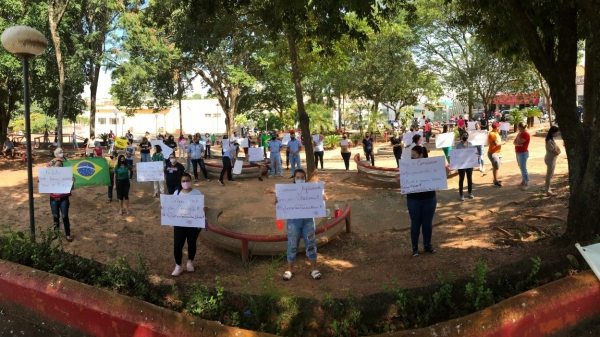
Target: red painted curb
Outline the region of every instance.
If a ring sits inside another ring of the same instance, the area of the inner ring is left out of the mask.
[[[360,154],[358,153],[354,156],[354,160],[356,164],[356,165],[370,169],[374,170],[385,171],[393,172],[397,172],[400,170],[397,168],[389,168],[373,166],[360,162]]]
[[[600,282],[593,272],[589,270],[573,276],[567,277],[515,296],[476,313],[460,318],[437,324],[426,328],[382,334],[377,336],[409,336],[413,337],[440,336],[452,337],[456,336],[467,337],[504,337],[515,336],[522,337],[545,336],[557,333],[572,327],[581,322],[600,314]]]
[[[33,311],[48,318],[93,336],[112,337],[122,336],[133,337],[187,337],[212,336],[265,337],[274,335],[228,327],[216,322],[208,321],[174,312],[145,302],[105,290],[96,288],[65,278],[6,261],[0,260],[0,302],[9,302]]]

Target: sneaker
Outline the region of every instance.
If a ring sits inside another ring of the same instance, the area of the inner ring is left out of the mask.
[[[480,171],[483,173],[485,173],[486,169],[485,171],[485,167],[482,166]]]
[[[321,167],[321,171],[324,171],[326,169],[322,168]]]
[[[520,188],[522,191],[528,190],[530,187],[529,185],[525,185]]]
[[[108,201],[108,203],[112,202],[112,199],[108,199],[107,203]]]
[[[272,178],[274,176],[272,175],[268,175],[268,178]]]
[[[500,181],[495,181],[494,184],[494,186],[498,187],[502,187],[502,185]]]
[[[186,268],[188,272],[192,272],[194,271],[194,267],[192,261],[190,260],[188,260],[186,266]]]
[[[218,181],[220,185],[224,185],[223,181],[219,180]]]
[[[205,178],[206,182],[210,182],[212,180],[210,179],[207,178],[206,180]]]
[[[229,179],[228,182],[235,182],[235,180],[233,179]]]
[[[474,195],[471,193],[469,193],[468,196],[471,200],[472,199],[474,198]]]
[[[259,182],[260,181],[263,181],[263,178],[262,177],[258,177]]]
[[[465,199],[464,200],[464,195],[461,194],[460,197],[460,201],[464,201]]]
[[[283,177],[283,175],[281,174],[277,175],[280,177]]]
[[[176,266],[173,272],[172,271],[172,276],[178,276],[182,274],[184,270],[183,269],[181,266],[177,265]]]
[[[432,254],[436,252],[436,250],[432,245],[428,245],[426,246],[425,246],[424,250],[429,253],[433,253]]]
[[[419,253],[418,248],[414,247],[413,246],[412,255],[414,257],[420,256],[419,255]]]
[[[195,177],[194,182],[198,182],[198,178],[196,178]]]

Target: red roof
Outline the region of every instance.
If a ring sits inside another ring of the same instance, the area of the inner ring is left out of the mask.
[[[535,105],[539,104],[540,99],[538,91],[531,94],[513,94],[515,95],[507,94],[498,94],[491,100],[490,104],[508,105],[527,104],[531,104]]]

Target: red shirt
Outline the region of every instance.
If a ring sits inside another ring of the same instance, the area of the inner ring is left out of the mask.
[[[526,132],[522,133],[521,133],[519,137],[525,140],[521,146],[515,146],[515,152],[520,153],[528,152],[528,146],[530,142],[530,137],[529,133]]]
[[[102,148],[94,148],[94,152],[96,156],[102,156]]]

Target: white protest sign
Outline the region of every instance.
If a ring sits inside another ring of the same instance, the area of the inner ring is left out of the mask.
[[[206,147],[206,140],[204,139],[202,140],[200,140],[199,143]]]
[[[600,243],[595,244],[581,247],[579,243],[576,243],[576,247],[582,255],[587,263],[593,271],[596,276],[600,279]]]
[[[413,141],[412,139],[415,134],[419,134],[422,138],[423,135],[422,131],[419,131],[415,132],[407,132],[403,133],[403,139],[404,145],[408,145],[412,143]]]
[[[404,194],[440,190],[447,189],[447,179],[444,156],[438,156],[440,157],[423,158],[407,160],[400,160],[399,163],[401,193]]]
[[[160,194],[161,208],[161,225],[166,226],[194,227],[199,228],[205,228],[205,223],[204,200],[204,195],[190,195],[188,194],[170,195]]]
[[[243,161],[241,160],[236,160],[232,171],[233,174],[238,175],[242,173],[243,163]]]
[[[437,134],[435,138],[436,144],[436,148],[440,148],[451,147],[454,145],[454,140],[455,136],[454,132],[449,132],[445,133]]]
[[[230,140],[228,139],[224,139],[221,141],[222,147],[223,152],[225,152],[229,150],[230,148]]]
[[[39,193],[45,193],[66,194],[70,193],[73,185],[73,167],[52,167],[50,168],[38,168],[39,188]]]
[[[276,219],[288,219],[309,218],[322,217],[326,216],[326,209],[325,202],[323,198],[324,190],[324,182],[313,182],[315,183],[292,184],[276,184],[276,196],[277,200],[276,209]]]
[[[242,138],[238,140],[238,142],[240,146],[240,147],[244,148],[248,148],[249,146],[248,139],[246,138]]]
[[[455,149],[451,150],[449,155],[450,157],[450,170],[463,169],[467,169],[477,167],[479,166],[477,148],[467,148],[465,149]]]
[[[474,122],[469,121],[468,124],[468,130],[476,130],[476,124],[477,122],[472,121]]]
[[[412,149],[415,145],[416,144],[411,144],[402,151],[401,160],[410,160],[411,158],[411,153]]]
[[[468,141],[472,143],[472,145],[477,146],[481,145],[486,146],[488,145],[488,131],[484,130],[476,130],[470,132]]]
[[[340,145],[343,146],[348,146],[349,144],[348,140],[343,140],[343,139],[340,141]]]
[[[137,181],[143,182],[156,181],[164,181],[164,164],[161,160],[156,162],[140,162],[136,163]]]
[[[258,162],[263,161],[264,157],[264,152],[263,147],[258,147],[254,148],[249,148],[248,151],[249,161],[254,162]]]
[[[162,151],[162,153],[165,159],[168,158],[171,153],[173,153],[173,150],[165,144],[164,143],[162,140],[150,140],[152,147],[158,145],[161,147]]]
[[[510,129],[510,123],[506,122],[501,122],[500,125],[500,130],[503,131],[509,131]]]
[[[282,143],[283,145],[287,145],[290,140],[291,140],[290,133],[282,133]]]
[[[313,134],[312,138],[315,143],[318,143],[320,140],[320,135],[318,134],[314,135]]]

